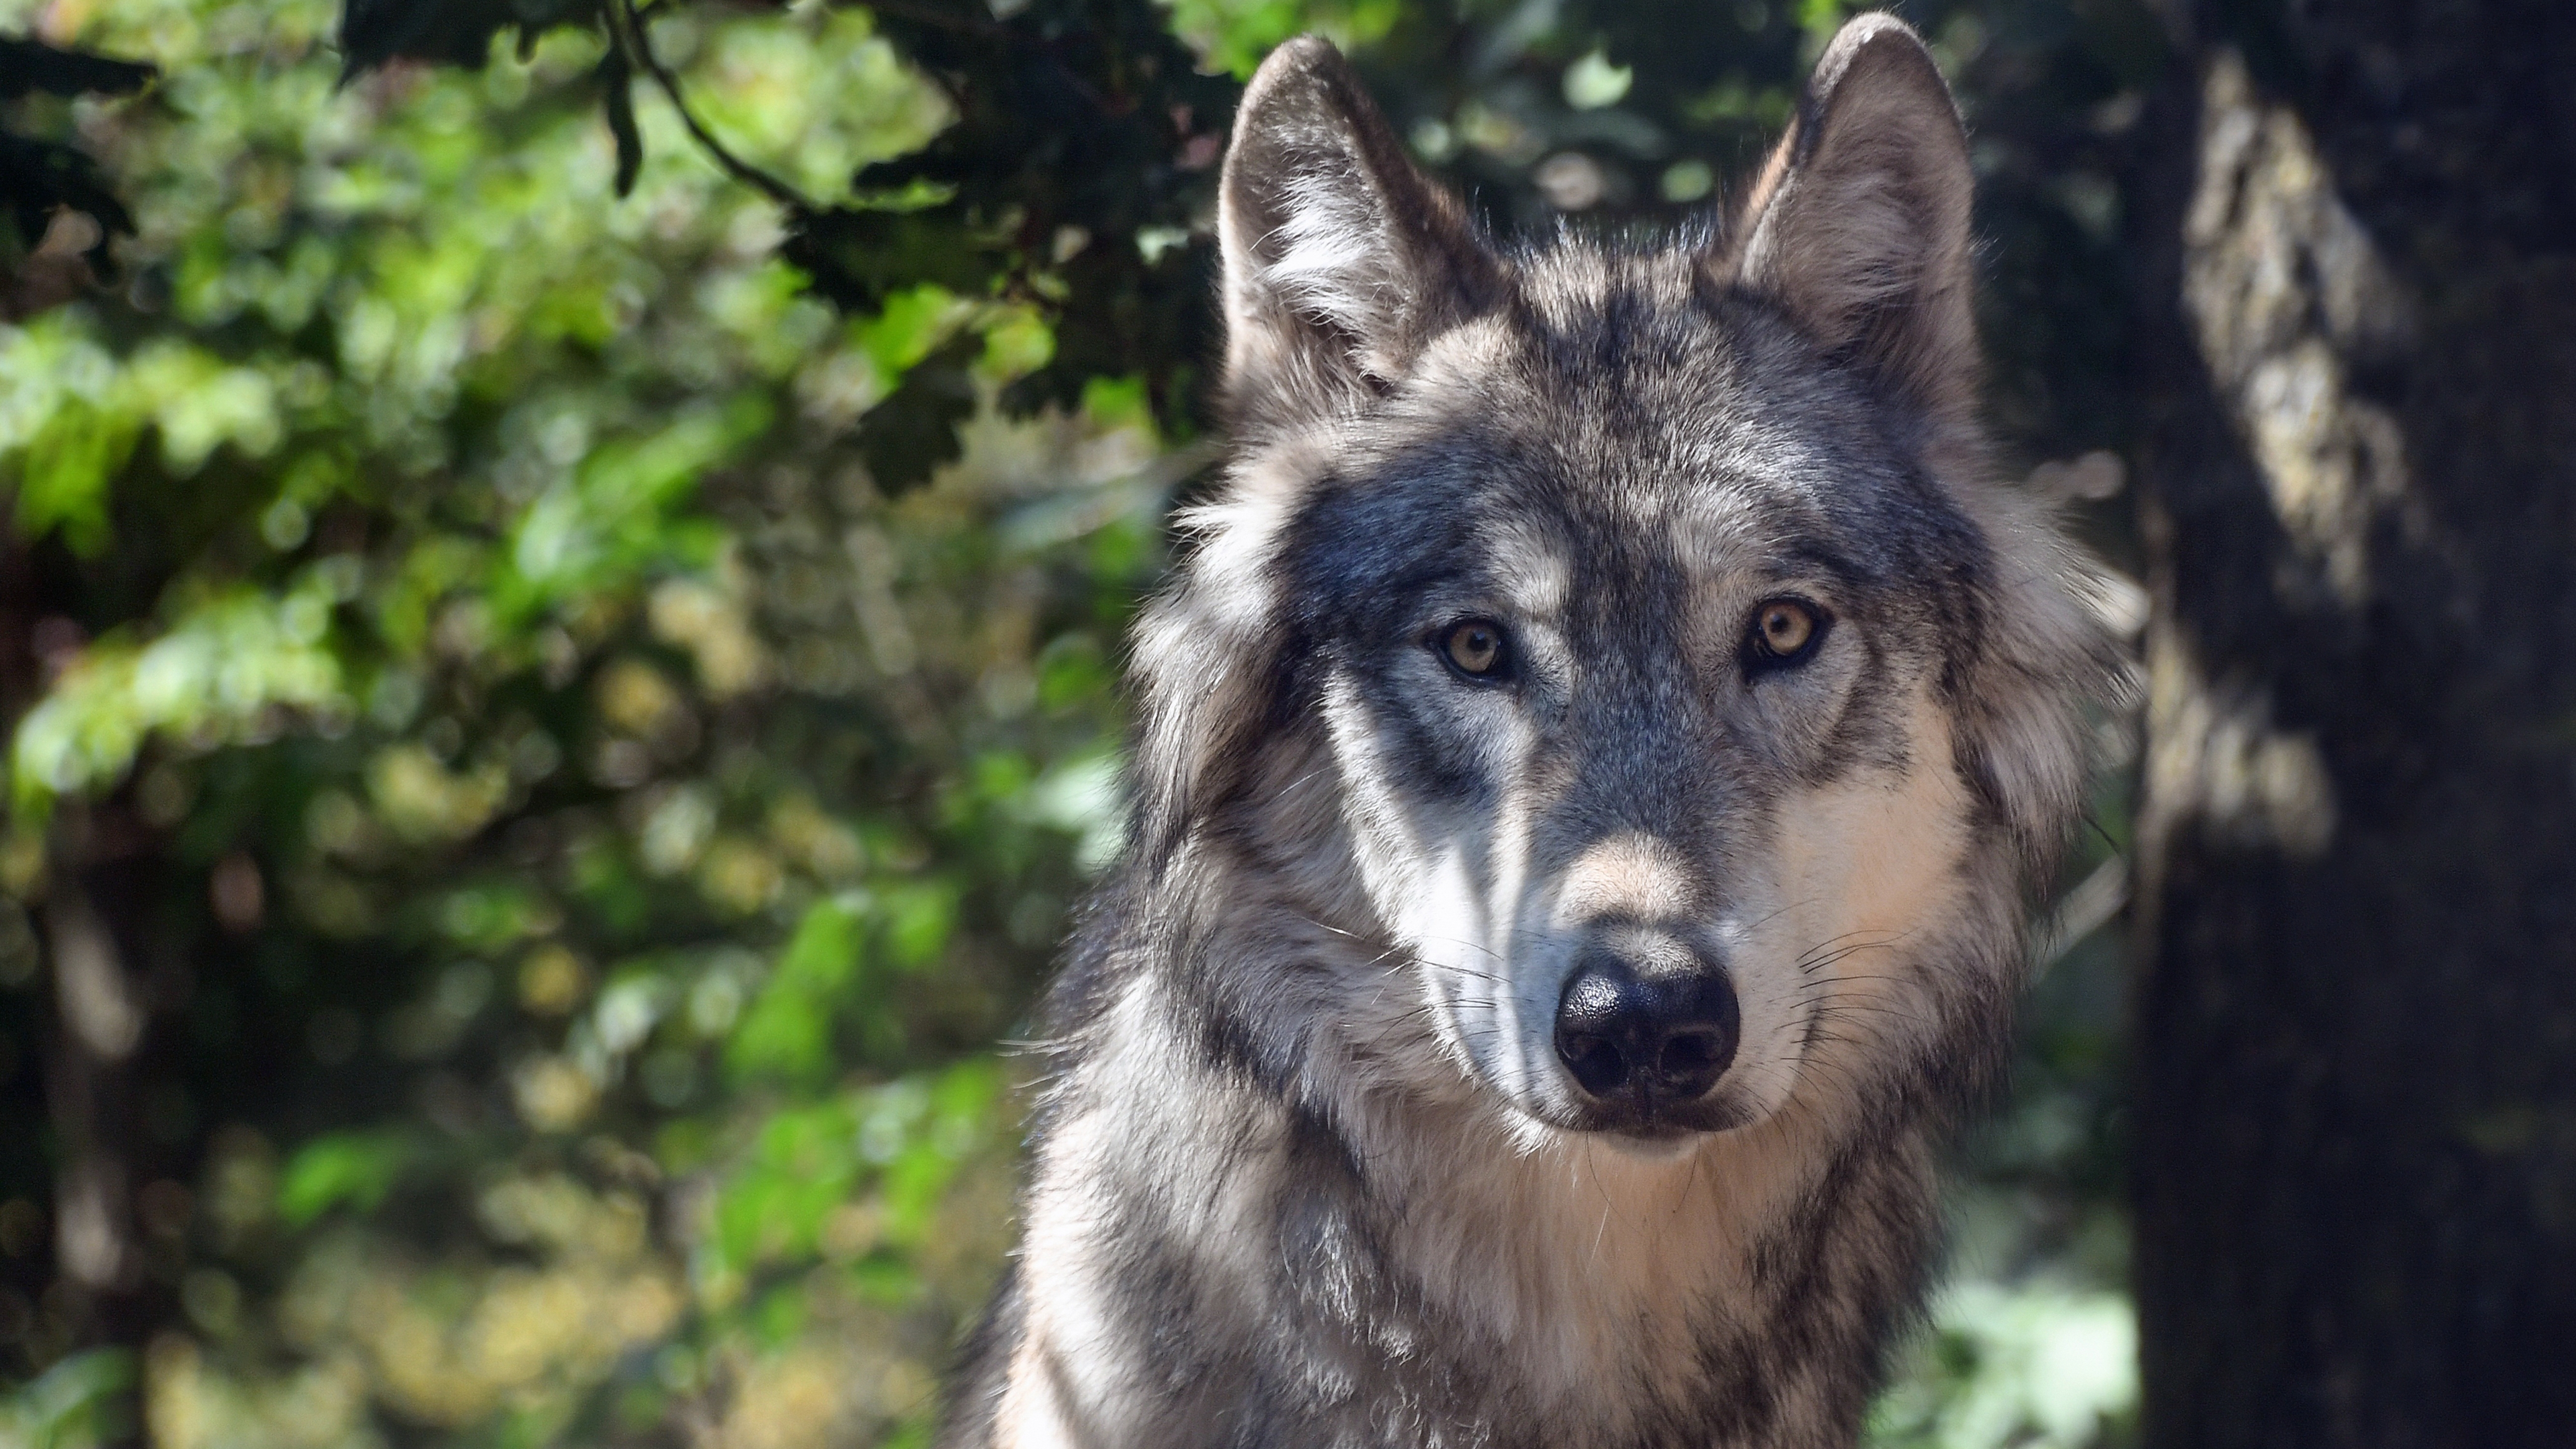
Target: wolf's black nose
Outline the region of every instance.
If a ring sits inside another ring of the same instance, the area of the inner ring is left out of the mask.
[[[1677,975],[1640,978],[1624,959],[1604,947],[1585,951],[1560,998],[1554,1037],[1557,1053],[1586,1093],[1597,1099],[1623,1097],[1649,1107],[1686,1103],[1704,1094],[1724,1072],[1736,1052],[1740,1027],[1738,1001],[1722,972],[1708,967]]]

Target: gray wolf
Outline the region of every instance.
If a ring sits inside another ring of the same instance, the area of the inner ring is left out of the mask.
[[[1220,186],[1230,470],[1220,497],[1184,517],[1189,554],[1137,628],[1134,834],[1046,1006],[1051,1068],[1035,1109],[1021,1251],[965,1361],[943,1442],[961,1447],[1850,1445],[1891,1339],[1918,1301],[1935,1241],[1934,1153],[1946,1124],[1991,1081],[2007,1042],[2030,899],[2074,821],[2086,772],[2084,704],[2115,677],[2076,562],[2040,504],[1992,480],[1975,412],[1967,144],[1952,99],[1920,40],[1891,17],[1867,16],[1831,42],[1775,155],[1722,227],[1660,246],[1583,239],[1497,249],[1423,176],[1330,46],[1305,39],[1273,54],[1246,92]]]

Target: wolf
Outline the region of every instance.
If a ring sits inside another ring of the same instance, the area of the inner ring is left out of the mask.
[[[1219,183],[1229,467],[1215,499],[1183,516],[1188,554],[1135,630],[1134,814],[1127,855],[1093,900],[1049,1000],[1017,1259],[965,1353],[941,1443],[1030,1449],[1160,1446],[1817,1446],[1853,1444],[1891,1339],[1918,1305],[1936,1239],[1934,1156],[1947,1126],[1992,1082],[2007,1046],[2030,906],[2076,817],[2087,772],[2087,705],[2117,684],[2080,561],[2041,502],[1995,480],[1978,422],[1968,150],[1956,106],[1921,40],[1890,16],[1853,19],[1825,49],[1777,151],[1722,225],[1655,245],[1575,236],[1504,249],[1422,174],[1331,46],[1305,38],[1272,54],[1247,89]]]

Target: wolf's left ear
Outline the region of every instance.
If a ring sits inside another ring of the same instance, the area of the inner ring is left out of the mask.
[[[1289,426],[1355,405],[1399,376],[1430,336],[1479,309],[1492,294],[1498,269],[1476,239],[1457,200],[1422,177],[1339,53],[1321,38],[1303,37],[1274,50],[1247,87],[1226,159],[1220,193],[1228,411],[1237,430]]]
[[[1975,404],[1978,364],[1971,295],[1970,221],[1973,183],[1965,134],[1952,96],[1919,36],[1901,21],[1884,13],[1859,16],[1844,25],[1820,58],[1786,133],[1730,229],[1736,283],[1774,300],[1821,348],[1853,361],[1940,419],[1964,418]]]

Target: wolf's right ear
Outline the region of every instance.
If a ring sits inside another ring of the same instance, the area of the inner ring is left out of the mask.
[[[1974,184],[1966,138],[1953,98],[1917,33],[1889,14],[1860,15],[1843,26],[1818,61],[1792,122],[1728,232],[1737,239],[1728,266],[1736,283],[1773,301],[1825,351],[1856,364],[1942,422],[1963,420],[1974,408],[1979,360],[1971,307],[1970,216]]]
[[[1229,417],[1238,432],[1288,427],[1354,407],[1398,377],[1430,336],[1481,309],[1495,292],[1499,268],[1479,244],[1457,200],[1422,177],[1339,53],[1319,37],[1302,37],[1277,48],[1254,75],[1242,102],[1222,174],[1219,217],[1227,339],[1225,388]]]

